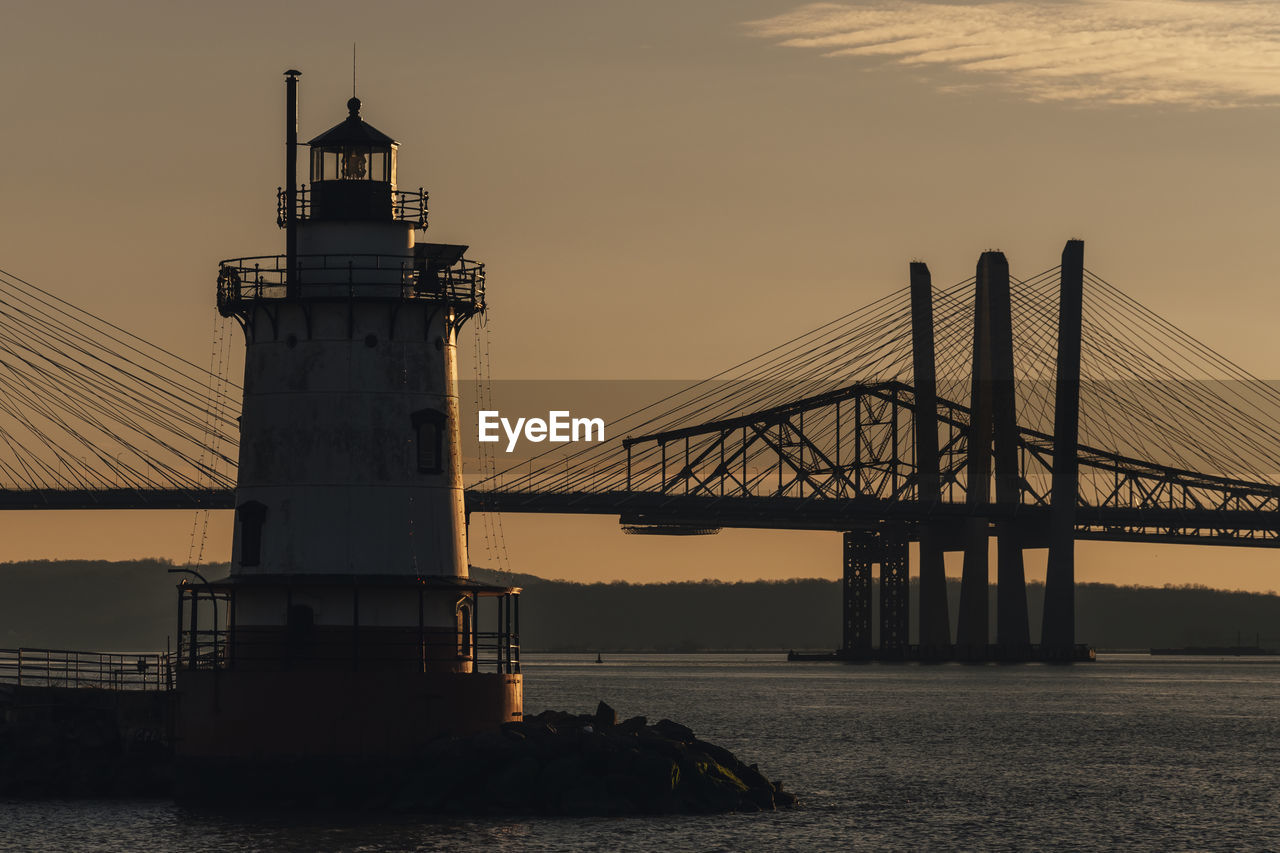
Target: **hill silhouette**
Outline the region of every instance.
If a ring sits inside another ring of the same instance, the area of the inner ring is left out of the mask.
[[[521,586],[521,640],[525,651],[614,650],[652,651],[834,649],[840,644],[840,583],[834,580],[806,579],[726,583],[715,581],[632,584],[623,582],[586,584],[475,569],[476,579]],[[160,560],[131,561],[35,561],[0,563],[0,647],[32,647],[131,651],[164,649],[175,629],[177,576],[165,572],[174,564]],[[1270,647],[1280,644],[1280,595],[1215,590],[1204,586],[1138,587],[1091,583],[1077,585],[1077,638],[1100,649],[1143,649],[1160,646],[1260,644]],[[1027,586],[1032,636],[1038,636],[1043,587],[1034,583]],[[199,568],[209,579],[226,575],[226,564]],[[953,619],[958,605],[959,582],[949,582]],[[912,581],[913,614],[917,585]]]

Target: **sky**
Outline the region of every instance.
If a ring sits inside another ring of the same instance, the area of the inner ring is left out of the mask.
[[[1066,238],[1086,240],[1086,266],[1260,377],[1280,378],[1275,270],[1280,269],[1280,172],[1273,165],[1280,122],[1280,6],[1267,2],[1128,0],[1121,2],[608,2],[221,2],[42,3],[8,0],[0,45],[4,121],[2,267],[197,363],[207,363],[217,325],[213,291],[218,259],[283,252],[273,193],[283,181],[283,70],[300,68],[303,140],[342,120],[350,92],[353,41],[364,118],[400,141],[400,184],[431,191],[431,241],[467,243],[488,268],[489,372],[502,379],[699,379],[905,285],[909,261],[927,260],[937,285],[968,278],[982,250],[1004,250],[1016,276],[1055,266]],[[755,531],[673,539],[623,536],[611,519],[503,516],[503,555],[495,532],[473,538],[473,563],[578,580],[748,579],[839,575],[839,535]],[[205,533],[192,513],[9,513],[0,519],[0,559],[155,556],[224,561],[230,550],[230,515],[215,512]],[[1273,551],[1080,544],[1077,577],[1120,583],[1196,583],[1264,591],[1279,587]],[[1030,554],[1028,575],[1035,577],[1044,555]]]

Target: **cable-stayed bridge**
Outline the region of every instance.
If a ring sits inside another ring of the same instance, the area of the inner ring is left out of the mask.
[[[238,450],[239,386],[224,379],[230,351],[224,335],[215,339],[209,367],[193,364],[67,302],[28,281],[0,269],[0,509],[147,509],[232,508]]]
[[[984,253],[974,278],[943,289],[933,287],[924,264],[911,265],[910,285],[611,424],[609,442],[551,453],[482,481],[467,491],[469,511],[617,514],[630,533],[695,534],[736,527],[834,530],[845,534],[845,652],[853,657],[871,654],[871,570],[880,564],[880,655],[907,655],[907,541],[920,541],[920,655],[944,656],[1025,658],[1031,655],[1021,557],[1023,547],[1050,548],[1042,657],[1070,657],[1074,646],[1072,542],[1077,539],[1280,547],[1280,392],[1194,339],[1083,266],[1083,245],[1071,242],[1060,265],[1024,279],[1011,275],[1002,254]],[[209,369],[185,362],[8,274],[0,275],[0,508],[232,508],[239,388],[225,380],[226,341],[216,344]],[[965,551],[962,603],[954,642],[944,597],[941,554],[947,549]],[[987,643],[987,538],[998,540],[997,643]]]
[[[839,530],[863,513],[915,522],[931,518],[958,537],[965,516],[1017,517],[1028,543],[1044,544],[1044,525],[1053,500],[1058,373],[1059,298],[1065,283],[1061,265],[1024,280],[1009,278],[1006,376],[974,375],[976,278],[932,292],[932,342],[913,334],[911,288],[906,288],[610,425],[621,439],[569,453],[550,453],[474,487],[475,509],[617,513],[637,532],[685,532],[728,526]],[[1193,339],[1083,267],[1079,270],[1078,365],[1070,378],[1078,403],[1076,538],[1280,547],[1280,391]],[[984,427],[1012,456],[1005,495],[970,494],[968,466],[974,396],[987,406],[1014,410],[1007,436],[993,423]],[[926,472],[923,494],[916,428],[925,418],[937,431],[937,473]],[[933,408],[920,413],[915,361],[933,348]]]

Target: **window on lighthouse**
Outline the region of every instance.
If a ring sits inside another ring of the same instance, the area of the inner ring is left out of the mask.
[[[445,415],[437,410],[425,409],[412,413],[411,422],[415,433],[417,469],[419,473],[434,474],[442,473],[444,468],[444,449]]]
[[[356,149],[347,149],[344,153],[342,178],[350,180],[364,180],[367,176],[367,155],[364,150]]]
[[[395,161],[394,150],[372,146],[350,145],[315,147],[311,153],[311,180],[316,181],[373,181],[395,183]]]
[[[260,564],[262,533],[267,507],[258,501],[247,501],[237,507],[236,516],[240,526],[240,566],[256,566]]]

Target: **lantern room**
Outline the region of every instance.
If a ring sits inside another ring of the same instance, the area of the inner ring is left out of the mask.
[[[396,142],[361,119],[359,113],[361,101],[353,96],[348,102],[349,115],[344,121],[310,141],[310,219],[335,221],[344,220],[386,221],[393,219],[392,196],[396,181]]]

